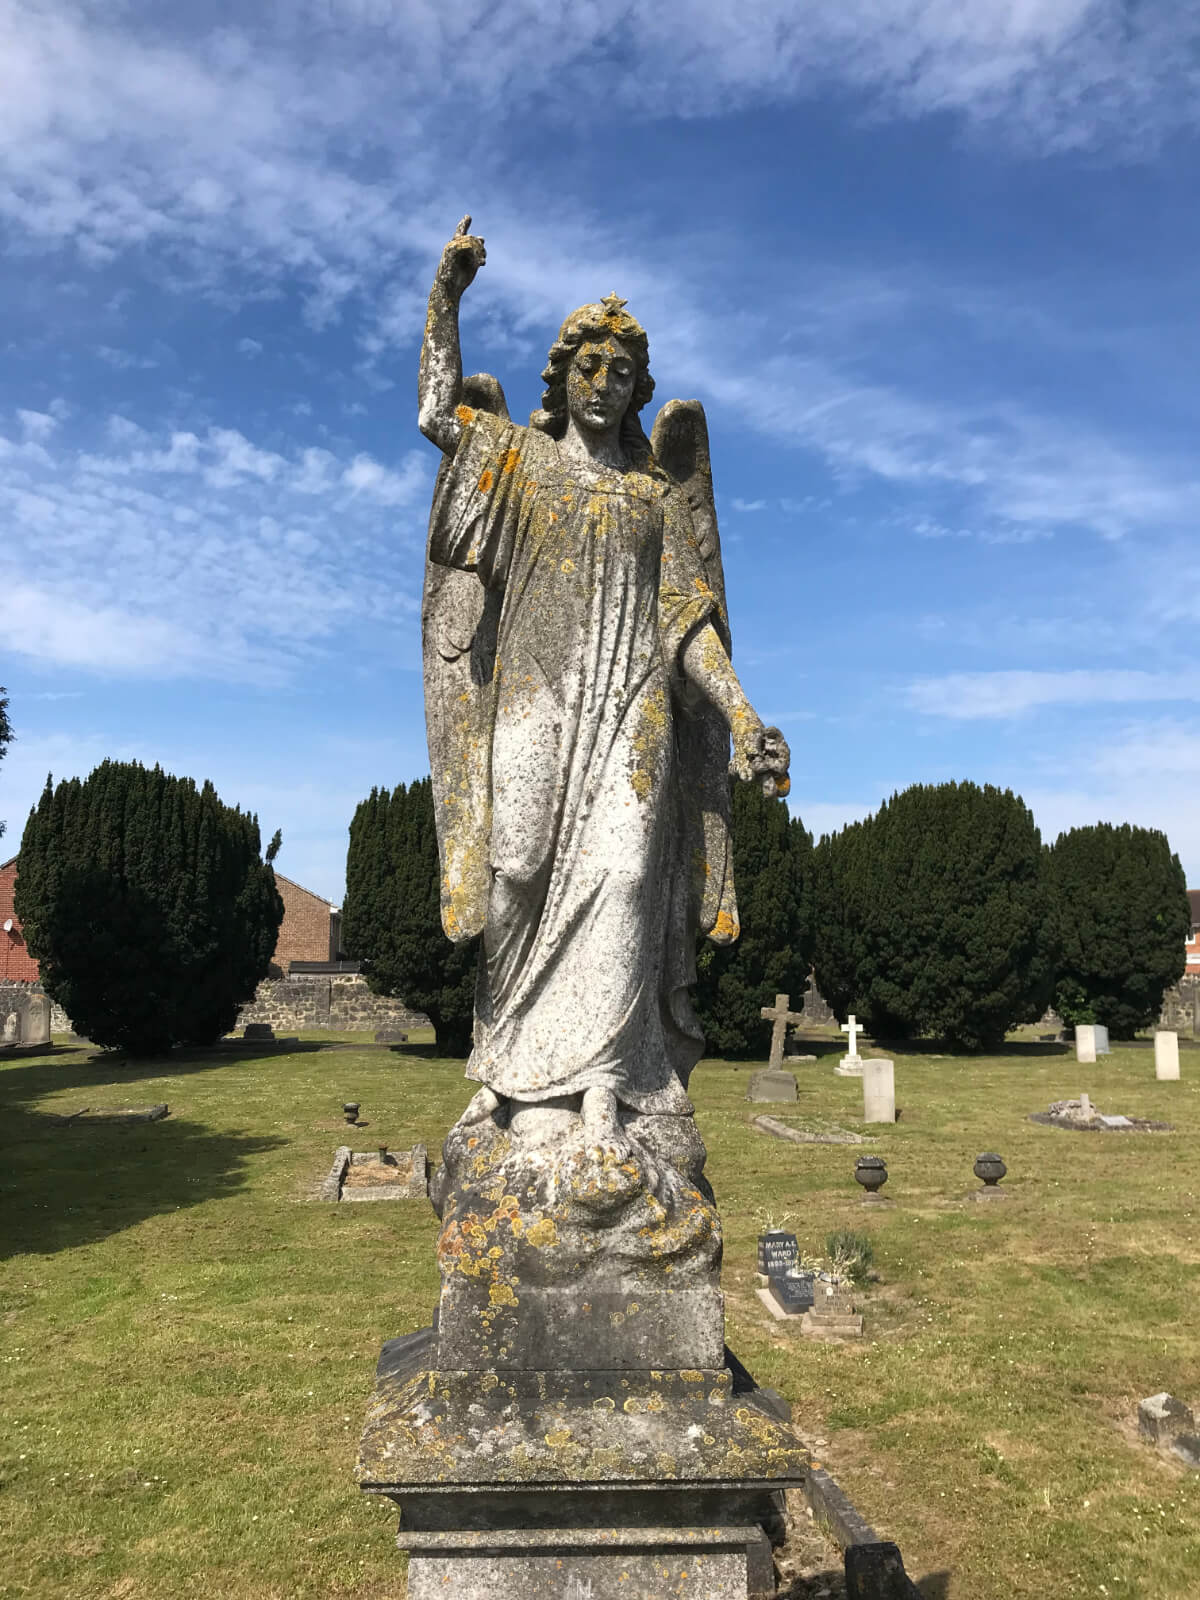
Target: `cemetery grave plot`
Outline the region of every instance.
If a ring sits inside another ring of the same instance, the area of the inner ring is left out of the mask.
[[[425,1144],[417,1144],[407,1151],[392,1151],[384,1147],[368,1152],[354,1152],[347,1146],[340,1147],[336,1153],[333,1164],[318,1193],[319,1200],[335,1202],[363,1202],[427,1198],[429,1165]]]
[[[1039,1124],[1071,1131],[1099,1133],[1160,1133],[1173,1131],[1173,1124],[1139,1117],[1131,1117],[1122,1113],[1105,1114],[1092,1104],[1086,1092],[1078,1098],[1055,1102],[1044,1112],[1031,1113],[1029,1120]]]

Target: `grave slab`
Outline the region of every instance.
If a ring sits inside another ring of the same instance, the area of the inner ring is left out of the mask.
[[[797,1080],[793,1074],[776,1068],[768,1068],[754,1073],[750,1077],[746,1099],[753,1102],[794,1102],[797,1098]]]

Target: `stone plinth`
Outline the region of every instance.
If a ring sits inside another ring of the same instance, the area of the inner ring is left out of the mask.
[[[730,1371],[452,1372],[429,1367],[439,1342],[431,1329],[384,1346],[360,1451],[357,1478],[364,1491],[389,1497],[403,1509],[398,1545],[410,1552],[410,1600],[453,1594],[459,1600],[517,1594],[566,1600],[625,1600],[668,1593],[690,1600],[746,1600],[775,1592],[766,1528],[778,1520],[780,1490],[803,1486],[809,1459],[797,1438],[752,1388],[739,1390]]]
[[[834,1069],[836,1075],[851,1077],[862,1077],[864,1062],[860,1055],[847,1055],[840,1059]]]
[[[1178,1080],[1180,1076],[1178,1034],[1172,1031],[1159,1030],[1154,1037],[1156,1079],[1166,1081]]]
[[[814,1297],[812,1309],[806,1312],[801,1320],[801,1331],[805,1336],[816,1339],[857,1338],[863,1335],[863,1317],[855,1313],[852,1292],[847,1284],[818,1280],[814,1286]]]

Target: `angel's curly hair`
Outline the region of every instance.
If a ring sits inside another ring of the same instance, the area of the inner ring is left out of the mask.
[[[559,440],[564,437],[568,423],[567,376],[572,359],[583,343],[607,337],[616,337],[631,352],[637,368],[632,396],[621,424],[620,439],[627,456],[634,462],[650,457],[650,447],[638,415],[651,398],[656,386],[649,370],[648,336],[638,321],[622,309],[623,303],[610,296],[607,303],[590,303],[569,314],[550,350],[542,378],[547,385],[542,398],[542,409],[531,414],[529,425]]]

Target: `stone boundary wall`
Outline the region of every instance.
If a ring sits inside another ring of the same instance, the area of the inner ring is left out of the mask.
[[[41,982],[8,979],[0,981],[0,1023],[14,1010],[23,1020],[29,996],[44,993]],[[72,1032],[72,1024],[61,1007],[56,1002],[51,1002],[51,1034]]]
[[[268,1023],[276,1030],[372,1031],[388,1027],[410,1028],[428,1026],[428,1019],[397,1000],[372,994],[362,974],[299,973],[260,982],[254,1000],[241,1007],[236,1025],[239,1030],[251,1023]]]
[[[1186,1036],[1200,1036],[1200,976],[1186,974],[1177,986],[1167,991],[1164,997],[1159,1027]]]

